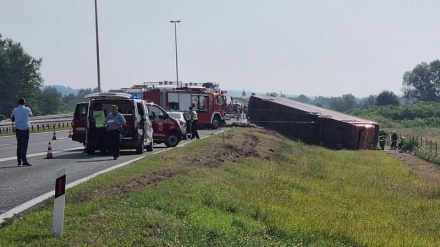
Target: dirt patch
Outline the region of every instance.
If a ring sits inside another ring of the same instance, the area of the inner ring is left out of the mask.
[[[388,150],[387,153],[406,165],[412,169],[415,173],[431,182],[440,183],[440,166],[434,164],[424,160],[412,154],[405,153],[401,153],[396,150]]]
[[[135,177],[125,184],[109,187],[94,191],[94,196],[106,195],[110,193],[114,193],[121,194],[141,190],[146,187],[155,186],[159,183],[176,175],[188,173],[196,167],[215,168],[227,164],[232,164],[245,158],[252,157],[272,160],[277,152],[282,148],[283,137],[277,133],[272,131],[261,129],[252,129],[248,132],[225,132],[221,133],[215,142],[203,141],[198,141],[192,144],[198,149],[202,150],[200,155],[188,157],[183,155],[166,153],[160,159],[166,164],[172,164],[168,168],[156,171],[150,174],[143,174]]]

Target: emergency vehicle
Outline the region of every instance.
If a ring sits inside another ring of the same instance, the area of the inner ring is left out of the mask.
[[[169,111],[177,110],[182,111],[188,111],[191,106],[198,112],[198,124],[215,129],[224,124],[226,119],[226,113],[230,110],[231,106],[227,101],[227,91],[221,91],[218,84],[210,82],[204,83],[185,83],[178,88],[175,82],[165,82],[147,82],[142,85],[134,85],[129,89],[125,89],[125,92],[132,94],[134,98],[144,99],[149,102],[153,102],[159,105]]]

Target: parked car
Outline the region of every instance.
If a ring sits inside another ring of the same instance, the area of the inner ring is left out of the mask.
[[[121,134],[122,136],[120,146],[121,149],[136,149],[136,153],[143,154],[145,147],[147,151],[153,151],[153,126],[152,121],[149,117],[150,111],[145,100],[137,99],[133,99],[132,95],[124,93],[94,93],[84,96],[89,100],[87,116],[87,127],[85,144],[87,153],[92,155],[97,149],[104,153],[108,149],[105,137],[105,129],[100,121],[96,121],[95,117],[102,111],[102,116],[106,116],[111,110],[112,105],[117,105],[120,113],[124,116],[126,123],[121,130]]]
[[[81,102],[76,104],[73,118],[72,123],[72,140],[77,142],[84,143],[86,138],[87,120],[88,104],[90,103],[86,102]]]
[[[183,111],[168,111],[167,113],[172,117],[174,118],[179,122],[180,128],[182,132],[182,139],[186,140],[190,131],[189,130],[189,126],[190,122],[189,122],[191,117],[189,112]]]
[[[164,143],[168,147],[173,147],[178,145],[182,138],[182,131],[179,122],[174,118],[169,115],[163,108],[158,105],[154,103],[147,103],[148,106],[153,127],[153,135],[154,143]]]

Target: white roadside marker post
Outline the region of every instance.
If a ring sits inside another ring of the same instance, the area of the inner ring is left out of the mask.
[[[56,237],[60,238],[62,237],[63,227],[64,216],[65,202],[65,196],[66,174],[66,168],[61,168],[56,171],[55,192],[54,206],[53,215],[53,236]]]

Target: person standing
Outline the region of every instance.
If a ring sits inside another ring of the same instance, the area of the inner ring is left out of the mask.
[[[109,149],[115,160],[119,157],[121,136],[121,129],[126,123],[126,121],[124,117],[118,110],[118,106],[114,105],[112,107],[112,113],[108,114],[105,121],[107,125],[107,130],[109,138]]]
[[[397,149],[397,144],[398,136],[394,131],[391,135],[391,149],[395,149],[393,150]]]
[[[191,139],[195,138],[200,139],[199,136],[197,129],[198,125],[198,116],[197,112],[193,107],[189,107],[189,109],[191,116],[191,128],[192,132]]]
[[[379,143],[381,150],[384,150],[385,144],[386,139],[388,135],[384,130],[381,130],[379,133]]]
[[[17,144],[17,156],[18,166],[32,166],[27,160],[27,153],[29,137],[29,132],[30,122],[29,117],[32,116],[32,112],[30,108],[25,106],[26,99],[22,98],[18,100],[19,105],[15,108],[14,108],[12,112],[11,117],[12,122],[15,122],[15,128]]]
[[[91,131],[90,132],[93,137],[101,148],[101,153],[106,153],[108,149],[108,143],[105,126],[104,127],[107,114],[105,113],[107,113],[103,108],[102,104],[99,102],[95,104],[92,116],[93,116],[91,127]]]

